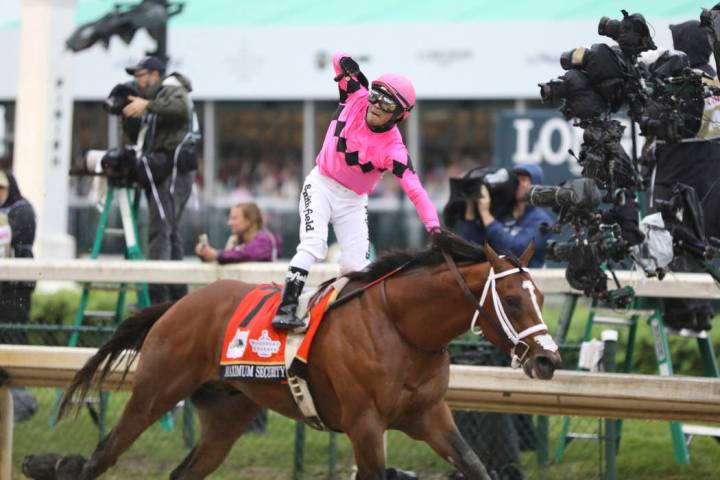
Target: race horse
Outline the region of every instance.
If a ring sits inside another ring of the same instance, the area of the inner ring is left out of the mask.
[[[490,479],[484,465],[460,435],[444,397],[449,383],[448,343],[470,329],[481,329],[485,337],[512,357],[513,366],[522,367],[528,376],[549,380],[560,363],[560,355],[541,317],[543,297],[525,268],[535,249],[532,243],[520,257],[500,256],[487,245],[482,248],[446,231],[434,234],[427,250],[389,252],[360,272],[350,273],[350,281],[339,295],[339,299],[350,292],[350,299],[328,310],[317,332],[309,358],[308,383],[322,422],[330,429],[347,434],[354,450],[358,480],[386,479],[383,432],[393,428],[427,444],[469,479]],[[179,402],[189,396],[201,420],[201,438],[172,474],[170,479],[203,479],[219,467],[240,435],[264,406],[293,419],[303,420],[286,384],[253,380],[220,380],[218,367],[224,330],[239,301],[255,286],[239,281],[222,280],[194,291],[174,304],[153,305],[121,323],[112,337],[85,364],[66,391],[61,404],[60,417],[69,410],[74,398],[80,404],[91,387],[97,387],[129,351],[139,355],[132,393],[117,424],[101,442],[75,478],[94,479],[110,468],[139,435]]]

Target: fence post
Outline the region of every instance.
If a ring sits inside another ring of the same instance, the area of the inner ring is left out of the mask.
[[[294,451],[293,472],[293,480],[298,480],[302,478],[304,467],[304,454],[305,432],[305,423],[298,421],[296,424],[295,447]]]
[[[605,451],[606,463],[605,480],[615,480],[617,477],[616,467],[617,441],[617,433],[616,429],[617,423],[617,419],[605,419]],[[616,371],[616,355],[618,336],[618,332],[614,330],[604,330],[601,335],[604,346],[603,355],[603,363],[604,371],[610,373]]]
[[[12,463],[13,426],[14,420],[13,402],[11,390],[7,385],[0,387],[0,478],[7,479],[11,479]]]
[[[336,432],[329,432],[329,453],[328,476],[329,480],[336,480],[337,470],[336,472],[337,452],[337,447]]]

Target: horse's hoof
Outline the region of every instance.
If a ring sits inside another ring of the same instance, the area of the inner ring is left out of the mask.
[[[68,455],[59,460],[55,467],[57,480],[74,480],[80,478],[81,473],[85,464],[87,461],[86,457],[79,455]]]
[[[386,471],[386,476],[387,480],[416,480],[419,478],[415,472],[409,471],[393,468],[387,468]]]
[[[27,477],[36,480],[56,480],[55,467],[61,458],[61,455],[49,453],[51,454],[34,454],[26,455],[23,461],[22,468],[22,473]]]

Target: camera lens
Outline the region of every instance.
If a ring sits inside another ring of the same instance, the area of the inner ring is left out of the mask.
[[[561,66],[564,70],[581,69],[586,66],[588,55],[588,50],[584,47],[579,47],[562,53],[560,59]]]
[[[557,80],[552,80],[543,84],[538,84],[540,88],[540,94],[543,102],[553,103],[558,101],[566,97],[566,89],[564,84],[564,80],[559,79]]]
[[[598,34],[617,40],[620,30],[620,20],[614,20],[608,17],[602,17],[599,22],[598,27]]]

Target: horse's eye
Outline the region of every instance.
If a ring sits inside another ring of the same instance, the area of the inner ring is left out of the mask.
[[[506,298],[506,302],[508,306],[508,307],[515,308],[519,308],[520,306],[520,301],[518,297],[514,296],[510,296]]]

